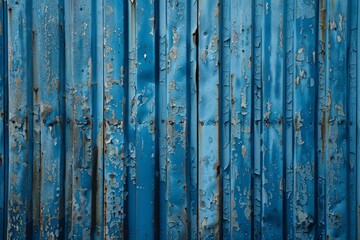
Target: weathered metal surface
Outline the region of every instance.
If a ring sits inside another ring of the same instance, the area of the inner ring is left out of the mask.
[[[52,1],[30,0],[1,0],[0,8],[0,239],[286,239],[360,239],[359,138],[360,121],[359,46],[360,4],[355,0],[251,0],[169,0],[165,1],[145,0],[56,0]]]

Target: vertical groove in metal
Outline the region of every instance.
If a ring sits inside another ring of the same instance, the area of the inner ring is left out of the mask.
[[[254,0],[253,4],[254,4],[253,10],[254,38],[253,42],[254,48],[253,79],[254,83],[253,92],[253,124],[253,142],[254,146],[253,157],[253,214],[253,231],[252,238],[257,239],[261,238],[262,227],[261,222],[261,214],[262,210],[261,205],[262,200],[261,179],[262,167],[261,163],[262,159],[262,103],[263,96],[262,91],[263,86],[262,81],[263,76],[262,69],[262,55],[263,44],[262,40],[263,34],[263,23],[262,19],[263,11],[263,0]]]
[[[356,105],[354,106],[356,111],[356,126],[355,130],[356,138],[356,159],[355,163],[356,175],[356,190],[357,188],[356,197],[356,201],[355,205],[356,209],[355,213],[356,223],[356,235],[357,239],[360,239],[360,190],[359,192],[360,184],[360,167],[359,158],[360,150],[359,152],[360,136],[359,132],[360,126],[360,98],[359,94],[360,90],[360,85],[359,81],[360,77],[360,70],[359,66],[360,62],[360,41],[359,43],[360,37],[360,33],[359,29],[360,25],[360,4],[357,0],[357,17],[355,17],[357,23],[355,28],[357,32],[356,41],[356,58],[355,56],[356,62],[356,93],[357,91],[356,98]]]
[[[357,29],[356,48],[356,70],[357,68],[356,75],[356,92],[357,90],[356,99],[356,105],[354,106],[356,111],[356,129],[355,133],[356,135],[356,159],[355,163],[356,175],[356,190],[357,188],[356,197],[356,210],[354,214],[355,214],[356,222],[356,235],[357,239],[360,239],[360,190],[359,192],[360,184],[360,175],[359,177],[360,169],[359,157],[360,151],[359,152],[360,136],[359,132],[360,124],[360,98],[359,94],[360,90],[360,85],[359,81],[360,77],[360,70],[359,66],[360,62],[360,42],[359,44],[360,37],[360,33],[359,29],[360,25],[360,4],[358,1],[357,4],[357,18],[355,17],[357,23],[355,29]]]
[[[5,48],[5,33],[4,24],[5,4],[3,0],[0,3],[0,58],[2,63],[0,66],[0,139],[1,143],[0,150],[0,205],[0,233],[3,233],[5,228],[4,224],[5,210],[5,152],[5,143],[4,145],[5,137],[5,79],[5,70],[6,72],[5,63],[6,59]]]
[[[8,66],[8,60],[9,62],[8,53],[8,39],[7,41],[8,33],[8,26],[7,22],[8,16],[8,8],[7,1],[2,1],[3,5],[3,17],[2,21],[3,31],[3,37],[4,49],[3,47],[4,54],[3,58],[4,60],[3,64],[4,70],[3,86],[4,106],[4,128],[3,142],[2,142],[4,149],[4,160],[3,158],[4,176],[3,181],[4,187],[3,191],[4,191],[3,209],[4,209],[2,221],[2,225],[3,229],[1,237],[5,239],[7,235],[7,230],[8,206],[7,202],[8,196],[8,185],[9,153],[8,149],[9,143],[8,139],[9,133],[8,126],[9,113],[8,109],[9,105],[8,96],[8,73],[9,75]]]
[[[198,233],[198,187],[198,116],[198,76],[198,50],[199,40],[198,17],[198,0],[191,0],[187,9],[189,12],[189,29],[192,36],[188,38],[189,42],[188,57],[190,65],[188,69],[189,73],[188,77],[189,79],[188,92],[189,90],[188,109],[190,111],[189,118],[189,129],[188,133],[189,137],[189,148],[187,161],[190,169],[188,175],[190,183],[189,189],[190,193],[188,196],[189,200],[189,215],[190,220],[189,223],[191,227],[189,237],[192,239],[197,239]]]
[[[104,188],[104,143],[104,109],[103,111],[104,103],[105,76],[104,53],[104,20],[105,20],[104,16],[105,12],[104,7],[104,0],[92,0],[92,11],[95,12],[92,19],[93,28],[92,31],[92,37],[96,39],[96,41],[92,42],[91,49],[94,54],[94,62],[93,73],[94,79],[92,86],[96,89],[92,99],[92,103],[95,107],[93,116],[94,118],[94,131],[92,132],[93,144],[92,146],[93,150],[93,157],[94,161],[93,166],[93,172],[92,187],[94,190],[92,197],[92,205],[91,214],[92,219],[91,234],[94,239],[103,239],[104,235],[104,225],[105,227],[104,218]],[[124,82],[124,77],[121,78]]]
[[[221,230],[223,239],[231,239],[232,235],[230,229],[232,221],[231,196],[231,182],[230,157],[231,143],[230,138],[231,124],[230,109],[229,111],[230,101],[230,57],[230,50],[231,28],[230,30],[231,18],[230,14],[231,8],[231,0],[223,0],[221,7],[221,14],[220,47],[220,57],[222,60],[220,65],[221,73],[220,78],[221,96],[220,101],[221,105],[220,124],[220,158],[222,159],[220,172],[221,176],[222,198],[222,228]]]
[[[142,0],[115,1],[111,0],[72,1],[2,0],[0,6],[0,232],[2,239],[52,239],[56,238],[93,239],[175,239],[180,238],[263,239],[267,238],[308,239],[360,239],[359,226],[359,116],[359,17],[360,5],[357,1],[259,0],[164,1]]]
[[[316,238],[325,240],[326,232],[325,228],[326,224],[326,173],[325,173],[327,154],[326,143],[327,135],[326,131],[327,127],[326,106],[326,72],[325,68],[327,47],[326,46],[326,33],[327,25],[326,4],[324,0],[319,1],[318,14],[318,23],[317,60],[317,97],[318,101],[317,108],[317,116],[318,122],[317,135],[318,139],[317,148],[318,155],[317,166],[317,176],[316,180],[317,188],[316,196],[318,200],[317,203],[317,226]]]
[[[158,12],[157,19],[164,19],[161,21],[157,21],[158,33],[158,57],[158,71],[157,98],[157,128],[158,160],[159,188],[158,197],[159,210],[158,214],[159,234],[159,239],[165,239],[168,237],[167,210],[167,198],[166,194],[167,184],[167,142],[166,138],[167,114],[167,107],[166,103],[167,93],[167,46],[166,39],[167,35],[166,31],[167,27],[167,1],[158,1]]]

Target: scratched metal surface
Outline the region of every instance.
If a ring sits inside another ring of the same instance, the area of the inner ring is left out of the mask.
[[[136,0],[0,0],[0,239],[327,239],[360,239],[360,97],[360,50],[360,3],[355,0]]]

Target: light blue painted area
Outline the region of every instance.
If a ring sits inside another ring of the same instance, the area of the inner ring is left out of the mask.
[[[360,239],[359,143],[359,72],[360,4],[354,0],[337,1],[331,0],[209,0],[128,0],[124,1],[104,0],[57,0],[51,1],[29,0],[1,0],[0,8],[0,239],[356,239]]]

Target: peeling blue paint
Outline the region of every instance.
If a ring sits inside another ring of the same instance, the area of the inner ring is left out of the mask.
[[[314,239],[360,239],[359,142],[359,43],[360,5],[357,1],[313,0],[188,0],[128,0],[124,1],[104,0],[78,1],[2,0],[0,4],[0,179],[0,239]]]

